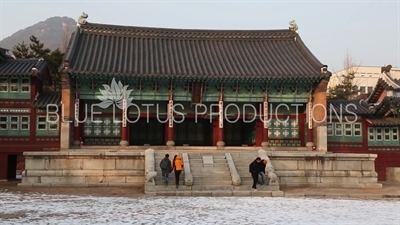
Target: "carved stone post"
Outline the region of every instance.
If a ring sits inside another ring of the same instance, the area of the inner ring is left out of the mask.
[[[223,126],[224,122],[223,107],[223,96],[221,93],[218,106],[218,138],[217,147],[221,147],[225,146],[224,137],[224,130]]]
[[[264,101],[263,104],[263,140],[262,144],[261,144],[263,148],[265,148],[269,146],[268,129],[268,109],[269,111],[268,104],[268,95],[265,95]]]
[[[174,121],[173,104],[173,100],[172,95],[171,93],[169,100],[167,108],[168,123],[167,134],[167,141],[166,145],[171,147],[175,145],[174,138]]]

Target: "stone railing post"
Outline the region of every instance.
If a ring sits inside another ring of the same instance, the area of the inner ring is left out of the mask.
[[[145,150],[145,170],[146,184],[149,182],[153,184],[151,185],[155,185],[155,180],[154,180],[157,175],[157,173],[155,169],[155,152],[152,148]]]
[[[232,180],[232,185],[236,186],[240,186],[241,184],[241,179],[236,169],[236,167],[234,163],[233,159],[230,153],[225,153],[225,156],[229,166],[231,174]]]
[[[265,170],[266,179],[270,181],[266,183],[269,183],[275,185],[279,184],[277,183],[278,181],[277,176],[274,172],[274,168],[271,161],[268,156],[265,150],[259,150],[258,152],[258,156],[263,160],[267,160],[267,164]]]
[[[192,186],[193,184],[193,178],[191,173],[189,160],[188,153],[182,153],[182,155],[184,166],[184,177],[185,185],[188,186]]]

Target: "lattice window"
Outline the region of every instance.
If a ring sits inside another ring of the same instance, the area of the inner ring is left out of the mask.
[[[350,123],[346,123],[344,124],[345,132],[345,136],[352,136],[352,124]]]
[[[8,128],[8,117],[6,116],[0,116],[0,130],[7,130]]]
[[[22,78],[21,81],[21,92],[30,92],[30,79],[28,78]]]
[[[58,125],[59,127],[59,124],[57,120],[57,117],[55,116],[49,116],[49,122],[48,120],[49,127],[48,125],[50,131],[51,130],[57,130],[59,129]]]
[[[361,123],[355,123],[353,124],[354,126],[354,136],[361,136]]]
[[[23,130],[29,130],[29,122],[30,120],[29,116],[21,116],[20,119],[20,129]]]
[[[37,130],[47,130],[46,116],[38,116],[37,119]]]
[[[368,131],[368,140],[371,141],[375,140],[375,134],[374,130],[375,132],[374,128],[369,128]]]
[[[397,141],[398,139],[398,129],[396,128],[392,128],[392,137],[393,141]]]
[[[327,135],[329,136],[333,136],[333,124],[332,123],[328,123],[327,126]]]
[[[10,81],[10,92],[18,92],[19,90],[19,79],[17,78],[11,78]]]
[[[10,130],[18,130],[19,128],[19,117],[17,116],[10,116]]]
[[[382,132],[382,128],[376,128],[376,139],[377,141],[381,141],[383,139]]]
[[[387,141],[391,140],[390,136],[391,130],[390,128],[384,128],[384,140]]]
[[[0,92],[8,92],[8,79],[6,78],[0,78]]]
[[[342,123],[335,123],[335,136],[343,136],[343,127]]]

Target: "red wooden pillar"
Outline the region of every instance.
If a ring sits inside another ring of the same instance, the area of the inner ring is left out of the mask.
[[[127,101],[124,97],[123,102],[122,115],[121,132],[121,138],[120,145],[123,146],[127,146],[129,145],[128,138],[128,134],[127,117]]]
[[[217,137],[217,144],[216,142],[217,147],[223,147],[225,146],[224,137],[224,130],[223,126],[224,122],[223,107],[223,98],[221,93],[220,99],[218,105],[218,120]]]
[[[171,147],[175,145],[174,138],[174,123],[173,106],[173,102],[172,95],[170,95],[170,98],[168,104],[167,113],[168,117],[167,132],[167,140],[166,145]]]
[[[263,106],[263,135],[262,144],[261,142],[262,147],[267,147],[269,146],[268,129],[268,109],[269,111],[268,102],[268,96],[266,95],[264,99]]]

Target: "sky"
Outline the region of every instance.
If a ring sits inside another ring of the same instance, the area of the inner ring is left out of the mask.
[[[395,67],[400,67],[400,0],[362,1],[346,0],[326,1],[322,0],[318,1],[273,0],[255,1],[250,0],[234,1],[213,0],[159,1],[147,0],[143,1],[123,0],[110,1],[88,0],[84,1],[26,0],[0,0],[0,39],[6,38],[19,30],[54,16],[67,16],[76,20],[85,11],[89,16],[87,22],[134,26],[194,29],[218,29],[249,30],[288,29],[290,20],[296,20],[300,36],[312,53],[324,64],[328,65],[328,69],[333,72],[343,69],[345,60],[348,55],[356,64],[366,66],[382,66],[390,64]]]

